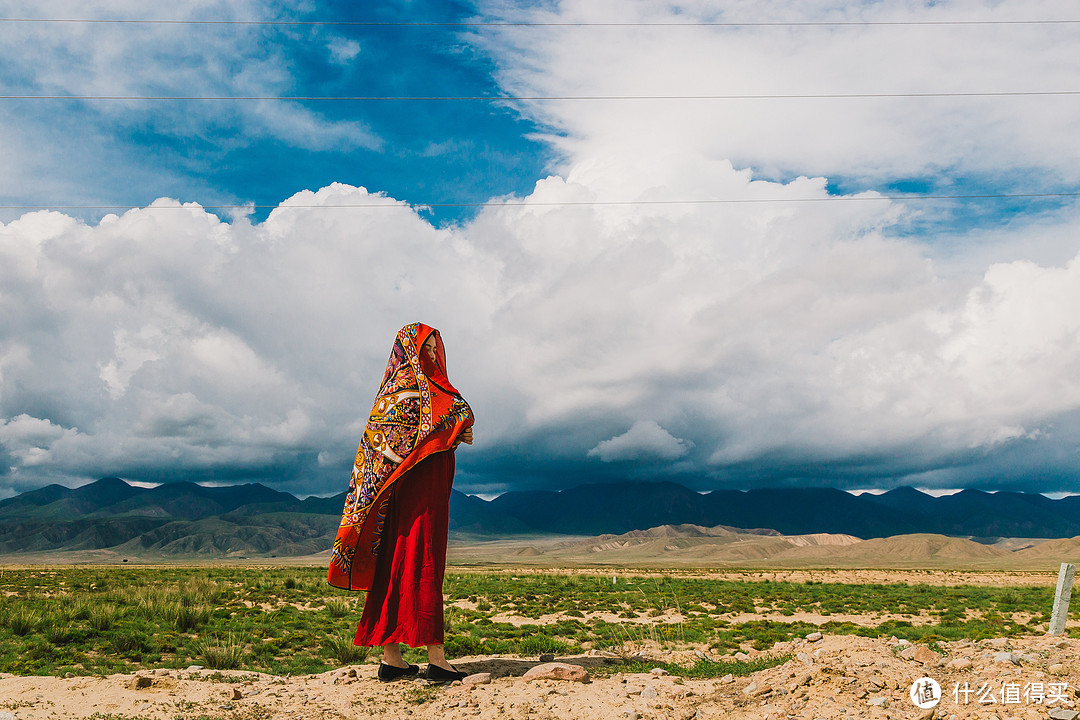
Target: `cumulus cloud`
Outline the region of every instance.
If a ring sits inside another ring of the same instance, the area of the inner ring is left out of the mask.
[[[584,0],[567,0],[527,9],[494,1],[486,6],[501,17],[563,23],[553,27],[504,27],[483,37],[500,63],[500,80],[514,95],[611,95],[796,95],[1050,91],[1075,87],[1074,34],[1067,25],[995,25],[701,26],[694,23],[877,22],[1050,19],[1068,16],[1075,8],[1066,0],[995,2],[972,0],[928,4],[795,0],[768,3],[691,1],[672,6],[639,0],[612,5]],[[1002,176],[1008,167],[1028,167],[1024,182],[1063,178],[1076,182],[1080,146],[1071,99],[1051,96],[1003,99],[981,98],[626,101],[610,102],[530,102],[522,107],[558,132],[552,139],[573,159],[589,154],[589,164],[573,162],[573,178],[602,178],[611,196],[622,198],[652,189],[660,196],[712,196],[699,171],[705,158],[725,159],[773,177],[803,174],[894,180],[936,174]],[[685,23],[684,27],[576,26],[574,22]]]
[[[675,437],[655,422],[650,420],[638,420],[625,433],[600,442],[586,454],[590,457],[596,457],[605,462],[632,460],[675,460],[686,455],[692,443]]]
[[[1079,490],[1075,441],[1080,432],[1080,327],[1073,309],[1080,300],[1080,220],[1075,207],[949,236],[949,245],[907,232],[914,205],[879,199],[830,201],[830,173],[885,178],[949,167],[1073,177],[1077,147],[1074,110],[1031,121],[1011,99],[982,112],[983,102],[971,99],[940,116],[917,103],[908,117],[876,101],[780,112],[766,104],[627,105],[571,102],[521,106],[549,126],[562,163],[525,197],[498,199],[469,222],[438,228],[394,197],[335,183],[285,199],[264,222],[222,221],[199,207],[167,200],[89,225],[59,213],[30,213],[0,228],[0,452],[8,466],[0,491],[111,473],[148,482],[193,476],[219,482],[243,476],[306,492],[340,491],[396,329],[419,319],[444,332],[450,375],[477,411],[476,445],[460,453],[460,489],[489,489],[619,476],[632,458],[655,474],[673,472],[698,488],[798,481],[859,487],[909,483],[930,488],[1032,486],[1042,490]],[[719,93],[854,88],[873,75],[877,87],[923,89],[935,61],[974,74],[994,29],[967,28],[975,39],[960,45],[906,43],[864,27],[845,63],[824,34],[755,30],[562,28],[497,29],[479,39],[497,57],[506,88],[526,94],[689,92],[705,81]],[[970,82],[1056,76],[1065,60],[1055,33],[1030,58],[1028,29],[1015,42]],[[786,4],[782,17],[903,19],[915,10],[818,2]],[[546,9],[565,21],[616,19],[602,4],[565,2]],[[920,10],[946,19],[968,10],[993,18],[1020,5],[956,3]],[[595,201],[676,200],[699,197],[746,201],[720,204],[603,205]],[[666,19],[655,4],[642,2],[625,18]],[[706,7],[690,3],[688,17],[706,17]],[[767,180],[781,166],[791,178]]]

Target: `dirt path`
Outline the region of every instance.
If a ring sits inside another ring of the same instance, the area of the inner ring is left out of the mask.
[[[924,646],[909,646],[897,641],[846,636],[826,636],[820,640],[801,639],[776,645],[768,654],[793,656],[786,663],[740,678],[687,679],[660,673],[605,674],[596,670],[607,661],[599,655],[559,658],[592,671],[591,681],[525,680],[521,675],[539,664],[536,660],[486,657],[461,658],[455,665],[471,673],[491,673],[490,683],[473,685],[431,685],[419,679],[384,684],[376,681],[376,665],[353,666],[317,675],[284,678],[254,673],[159,670],[105,677],[0,677],[0,720],[42,720],[49,718],[181,720],[327,720],[375,718],[455,718],[559,720],[688,720],[834,720],[850,718],[964,718],[1033,720],[1050,717],[1071,718],[1080,699],[1080,640],[1046,637],[941,643],[940,654]],[[943,696],[936,708],[921,710],[913,704],[909,691],[914,682],[925,675],[939,682]],[[654,654],[649,661],[680,659],[672,655]]]

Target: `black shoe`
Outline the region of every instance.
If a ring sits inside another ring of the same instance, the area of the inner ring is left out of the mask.
[[[384,663],[380,663],[378,674],[378,679],[383,682],[389,682],[403,677],[419,675],[419,666],[410,664],[405,668],[401,668]]]
[[[468,673],[444,669],[444,668],[428,663],[426,670],[426,678],[431,681],[436,681],[443,682],[464,680]]]

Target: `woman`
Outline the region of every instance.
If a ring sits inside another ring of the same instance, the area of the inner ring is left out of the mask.
[[[438,331],[416,322],[399,330],[385,373],[357,453],[343,515],[331,557],[328,580],[334,587],[368,591],[354,644],[384,648],[378,676],[383,682],[418,674],[419,668],[404,661],[399,643],[428,648],[427,679],[453,680],[465,677],[446,662],[443,646],[443,606],[442,591],[448,527],[449,501],[455,467],[454,451],[461,442],[472,444],[472,411],[446,377],[444,349]]]

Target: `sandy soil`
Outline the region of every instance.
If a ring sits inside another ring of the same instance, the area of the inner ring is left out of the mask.
[[[483,657],[461,658],[455,665],[471,673],[491,673],[490,683],[474,685],[432,685],[420,679],[378,683],[375,664],[360,665],[317,675],[284,678],[244,672],[213,673],[203,670],[157,670],[105,677],[0,677],[0,720],[30,720],[56,718],[277,720],[388,718],[576,719],[735,720],[831,720],[851,718],[964,718],[1033,720],[1050,717],[1070,718],[1080,699],[1080,639],[1034,636],[1017,639],[942,643],[941,653],[896,641],[845,636],[827,636],[819,640],[802,639],[776,645],[768,654],[791,654],[787,663],[745,677],[698,680],[656,673],[606,675],[596,670],[612,660],[596,654],[558,659],[593,671],[588,682],[522,679],[526,670],[539,664],[536,660]],[[941,700],[935,708],[919,709],[910,698],[911,685],[921,677],[933,678],[941,685]],[[650,661],[686,659],[657,651],[644,653]]]

